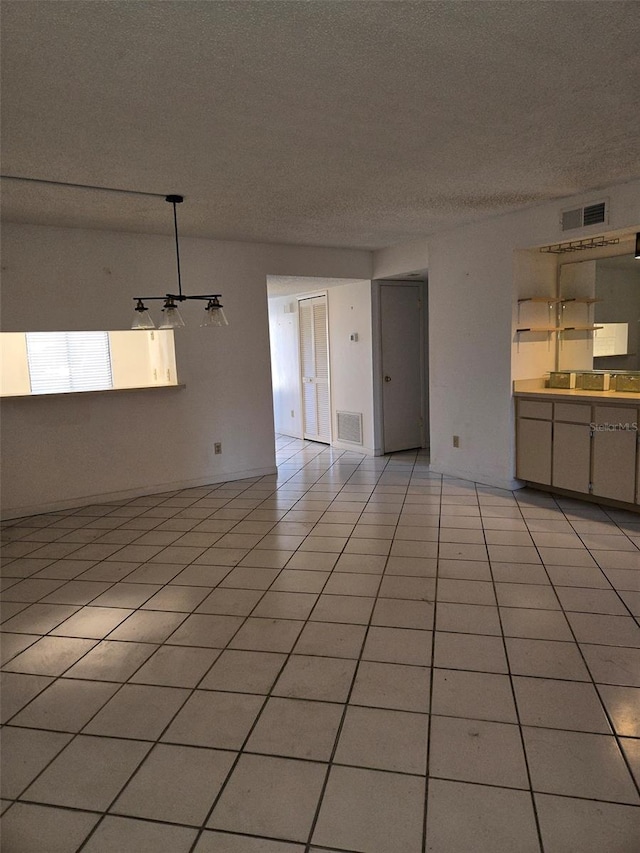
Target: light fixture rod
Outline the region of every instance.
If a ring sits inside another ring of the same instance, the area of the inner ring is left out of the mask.
[[[131,297],[136,301],[142,300],[143,301],[162,300],[171,299],[181,301],[196,299],[199,300],[207,300],[217,298],[222,298],[222,293],[214,294],[196,295],[190,296],[167,293],[167,294],[160,296],[137,296]]]
[[[27,182],[78,189],[96,190],[101,191],[118,193],[160,198],[167,198],[166,194],[100,186],[90,185],[41,179],[36,178],[12,175],[0,175],[1,179]]]
[[[179,299],[182,300],[183,296],[182,292],[181,279],[180,257],[179,248],[178,230],[176,205],[183,202],[183,196],[177,195],[166,195],[166,201],[172,204],[173,208],[174,228],[176,251],[177,275],[178,281]]]

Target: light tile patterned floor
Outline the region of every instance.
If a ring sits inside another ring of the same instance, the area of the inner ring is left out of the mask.
[[[424,453],[410,452],[374,459],[280,436],[278,443],[279,475],[175,492],[11,521],[3,528],[3,847],[4,853],[302,853],[321,850],[366,853],[635,853],[640,847],[640,515],[525,490],[513,493],[433,474]]]

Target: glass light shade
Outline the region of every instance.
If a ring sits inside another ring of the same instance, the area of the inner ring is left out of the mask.
[[[177,307],[175,305],[163,308],[163,320],[158,329],[173,329],[185,327],[185,323]]]
[[[155,329],[155,325],[147,309],[141,309],[134,310],[134,315],[131,327],[132,330],[146,330]]]
[[[205,311],[205,316],[201,325],[201,327],[217,327],[228,326],[229,324],[222,307],[221,306],[209,303]]]

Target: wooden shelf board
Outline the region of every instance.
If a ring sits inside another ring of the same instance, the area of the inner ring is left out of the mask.
[[[518,327],[516,330],[517,333],[523,333],[528,332],[532,333],[537,332],[555,332],[578,331],[593,331],[604,328],[600,325],[578,325],[576,326],[551,326],[529,327]]]
[[[600,325],[578,325],[576,326],[567,326],[559,327],[557,331],[593,331],[598,330],[604,327]]]

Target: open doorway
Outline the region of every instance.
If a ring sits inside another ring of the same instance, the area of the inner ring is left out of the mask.
[[[268,294],[275,433],[329,443],[334,447],[373,455],[377,452],[374,443],[374,392],[372,320],[372,280],[269,276],[267,280]]]

